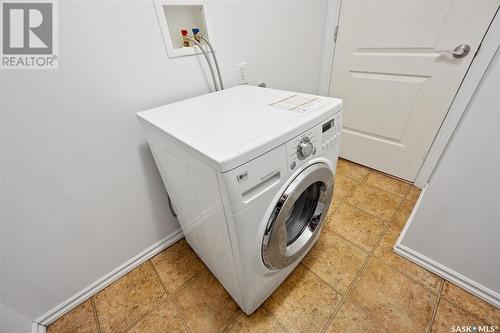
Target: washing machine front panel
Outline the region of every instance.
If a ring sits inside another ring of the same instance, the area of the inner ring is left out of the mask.
[[[291,265],[307,251],[321,228],[333,195],[333,184],[334,176],[330,166],[325,163],[316,163],[309,166],[298,174],[282,194],[271,215],[264,233],[262,248],[262,258],[266,267],[276,270],[283,269]]]

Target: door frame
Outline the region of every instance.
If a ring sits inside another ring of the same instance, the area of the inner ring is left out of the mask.
[[[481,80],[500,45],[500,15],[498,9],[490,24],[484,36],[477,53],[472,61],[440,127],[414,181],[415,186],[423,188],[429,181],[459,123]],[[342,0],[329,0],[328,2],[324,43],[318,88],[319,94],[327,96],[330,89],[330,81],[334,71],[333,64],[336,43],[334,34],[338,33],[337,27],[341,12],[341,4]]]
[[[322,51],[322,56],[318,86],[319,95],[327,96],[329,91],[331,76],[333,73],[333,64],[336,42],[337,27],[339,22],[342,0],[328,0],[327,4],[325,28]]]

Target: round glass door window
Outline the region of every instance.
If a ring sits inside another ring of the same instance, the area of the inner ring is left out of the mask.
[[[324,192],[325,185],[320,182],[316,182],[308,187],[304,191],[295,202],[286,219],[287,242],[287,246],[295,242],[309,224],[315,221],[311,221],[316,210],[321,192]]]
[[[316,237],[324,220],[333,195],[333,172],[327,164],[317,163],[308,167],[294,179],[280,197],[270,218],[264,234],[262,246],[262,256],[264,264],[270,269],[281,269],[290,265],[304,254]]]

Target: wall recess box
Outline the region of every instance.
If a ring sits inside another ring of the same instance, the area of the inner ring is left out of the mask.
[[[189,1],[184,2],[163,0],[153,0],[157,17],[161,30],[164,42],[167,52],[169,58],[199,54],[201,53],[200,49],[196,46],[184,47],[181,34],[181,30],[187,30],[192,37],[192,28],[198,28],[202,34],[210,38],[208,33],[205,12],[206,6],[200,2],[197,3]]]

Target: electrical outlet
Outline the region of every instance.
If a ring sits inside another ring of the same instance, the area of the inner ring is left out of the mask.
[[[244,85],[244,84],[248,84],[246,63],[240,63],[236,65],[238,70],[238,74],[239,84]]]

